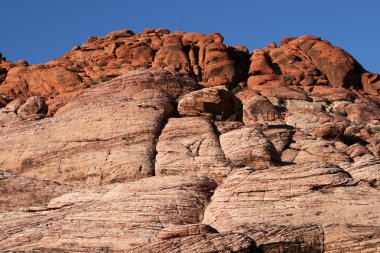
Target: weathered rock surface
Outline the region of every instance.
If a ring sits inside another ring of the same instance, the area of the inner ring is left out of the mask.
[[[183,118],[170,118],[159,138],[157,145],[157,153],[155,167],[156,171],[156,175],[207,175],[219,180],[227,175],[232,169],[224,154],[210,119],[202,117],[187,117]]]
[[[0,238],[1,242],[0,251],[10,250],[19,252],[23,250],[32,251],[41,248],[46,252],[50,252],[54,250],[62,252],[91,252],[101,251],[124,252],[132,249],[139,245],[150,243],[163,228],[175,225],[183,225],[197,223],[202,219],[204,207],[216,186],[215,182],[207,178],[176,176],[168,176],[166,177],[153,177],[130,183],[113,185],[104,189],[98,189],[75,191],[54,199],[49,202],[44,209],[32,212],[4,212],[0,214]],[[227,243],[232,243],[244,239],[238,236],[226,238]]]
[[[221,147],[225,154],[227,158],[231,160],[234,163],[239,166],[251,166],[257,168],[268,166],[272,164],[279,163],[280,159],[278,154],[273,144],[265,138],[264,134],[258,130],[254,128],[250,127],[245,127],[234,130],[225,133],[220,136],[220,141]]]
[[[14,100],[7,104],[5,108],[7,112],[11,112],[16,113],[21,106],[26,102],[20,98],[18,98]]]
[[[185,117],[194,116],[210,116],[217,120],[228,120],[237,121],[242,120],[242,105],[241,101],[234,96],[225,86],[217,86],[215,87],[207,88],[197,91],[192,92],[186,95],[179,101],[178,106],[178,110],[181,116]]]
[[[369,159],[367,160],[361,161],[353,163],[352,165],[344,169],[354,178],[365,182],[368,182],[371,186],[375,187],[379,187],[380,185],[380,160],[378,159]]]
[[[153,68],[161,68],[179,71],[190,72],[190,63],[186,54],[183,47],[182,41],[180,35],[173,35],[171,36],[166,36],[162,41],[162,46],[157,52],[152,65]]]
[[[351,56],[343,50],[332,45],[328,42],[312,36],[300,36],[302,37],[282,40],[280,48],[273,44],[262,50],[258,50],[254,52],[251,58],[250,75],[249,82],[253,86],[261,85],[267,83],[278,86],[285,84],[300,84],[304,86],[321,85],[329,84],[334,87],[348,87],[352,86],[361,87],[361,76],[363,72],[362,66]],[[256,81],[260,78],[266,76],[261,83]]]
[[[147,245],[133,249],[131,252],[156,252],[165,253],[169,252],[174,253],[182,253],[189,252],[187,253],[198,252],[202,253],[223,252],[237,252],[242,253],[247,252],[256,252],[256,246],[253,240],[249,237],[243,234],[233,233],[208,233],[203,235],[199,235],[176,238],[171,239],[162,241],[156,241]]]
[[[289,144],[289,149],[287,149],[283,152],[281,157],[284,162],[287,162],[299,164],[307,164],[313,162],[325,162],[338,165],[341,163],[349,162],[353,162],[350,156],[346,153],[340,150],[335,147],[334,142],[320,139],[307,135],[301,132],[293,136],[293,143]]]
[[[292,142],[292,138],[295,132],[294,129],[293,129],[286,125],[282,125],[276,126],[276,125],[272,128],[266,129],[263,133],[273,144],[277,150],[278,154],[281,154],[285,149],[289,147],[289,146]]]
[[[0,212],[15,211],[20,210],[37,211],[40,207],[45,205],[52,199],[74,189],[74,187],[47,180],[40,180],[33,178],[25,177],[2,171],[0,171]]]
[[[379,75],[368,72],[346,52],[319,38],[308,36],[282,39],[280,47],[273,43],[250,54],[244,46],[226,46],[220,33],[209,34],[174,32],[162,28],[148,29],[136,34],[129,30],[114,31],[103,37],[91,37],[85,44],[75,46],[66,55],[45,64],[31,65],[22,60],[14,64],[0,56],[0,252],[266,252],[380,252],[379,188],[380,128]]]
[[[243,106],[244,110],[243,111],[243,120],[246,125],[257,123],[259,122],[274,121],[283,119],[282,115],[278,108],[273,105],[268,98],[261,96],[257,95],[246,101]]]
[[[46,103],[44,98],[39,96],[34,96],[36,97],[32,97],[28,98],[24,104],[20,106],[18,110],[17,109],[17,114],[24,118],[32,117],[38,115],[42,115],[47,114],[48,110]]]
[[[379,191],[367,186],[355,186],[354,181],[347,173],[338,167],[320,163],[310,163],[306,165],[286,166],[257,171],[247,168],[232,172],[224,183],[216,191],[212,198],[211,204],[207,207],[203,223],[208,224],[223,233],[231,231],[246,233],[257,242],[258,246],[270,244],[286,244],[298,247],[301,252],[327,252],[338,252],[344,249],[348,252],[355,252],[379,248],[380,243],[379,236],[379,215],[376,211],[379,207]],[[352,249],[346,247],[351,244]]]
[[[154,175],[155,145],[164,123],[173,112],[171,102],[187,92],[196,89],[196,84],[190,79],[165,71],[154,71],[143,70],[131,72],[122,77],[90,90],[80,95],[72,102],[63,107],[57,112],[55,117],[34,121],[21,122],[16,126],[2,128],[1,134],[2,144],[0,148],[0,166],[17,174],[73,184],[83,184],[98,185],[133,180]]]

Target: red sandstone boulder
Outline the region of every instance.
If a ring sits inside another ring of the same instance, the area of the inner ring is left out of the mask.
[[[242,105],[241,101],[234,96],[226,87],[222,86],[217,86],[215,87],[207,88],[197,91],[192,92],[182,97],[178,104],[178,111],[182,117],[208,115],[217,120],[226,120],[241,121],[242,117]]]
[[[163,39],[162,46],[157,53],[152,64],[152,68],[161,68],[165,69],[174,70],[187,73],[190,72],[190,64],[187,56],[184,51],[182,41],[180,36],[173,35],[169,35]]]
[[[367,72],[362,75],[363,90],[364,89],[368,94],[375,95],[379,95],[380,85],[380,75],[379,75],[372,73]]]
[[[47,106],[43,97],[38,96],[34,96],[27,99],[25,103],[21,106],[19,108],[17,111],[18,115],[19,115],[23,118],[33,117],[34,116],[47,114],[48,110]]]
[[[243,120],[246,125],[257,123],[259,122],[274,121],[283,119],[280,111],[272,104],[268,98],[261,96],[257,95],[252,97],[245,102],[243,106]]]

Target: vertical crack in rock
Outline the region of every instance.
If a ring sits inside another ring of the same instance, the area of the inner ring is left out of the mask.
[[[158,155],[157,149],[157,145],[159,141],[159,139],[161,135],[163,130],[167,124],[169,120],[170,117],[163,119],[157,132],[155,141],[153,147],[154,145],[154,149],[152,161],[152,168],[153,166],[152,176],[156,176],[156,171],[157,153]]]

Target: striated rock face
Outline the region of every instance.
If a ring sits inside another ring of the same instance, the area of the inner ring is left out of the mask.
[[[230,131],[221,135],[220,140],[221,147],[225,153],[226,157],[236,164],[242,166],[251,166],[257,168],[264,167],[269,165],[281,161],[274,146],[270,141],[268,141],[262,133],[256,129],[251,127],[244,127],[234,130]]]
[[[230,231],[246,233],[260,245],[278,245],[276,249],[298,248],[300,252],[325,252],[337,252],[341,251],[352,252],[363,251],[367,249],[376,249],[380,243],[379,239],[369,240],[357,238],[379,238],[379,215],[376,211],[379,207],[379,191],[367,186],[356,186],[353,179],[344,171],[338,167],[320,163],[279,167],[257,171],[247,168],[232,172],[222,186],[218,187],[212,199],[211,204],[207,207],[203,223],[211,225],[219,231],[224,233]],[[355,248],[348,249],[346,245],[355,245]],[[338,235],[333,233],[339,231]]]
[[[1,213],[1,250],[20,251],[24,250],[31,251],[41,248],[46,252],[58,249],[62,252],[101,251],[106,249],[118,252],[130,250],[139,245],[148,243],[154,239],[161,229],[175,225],[181,225],[199,223],[203,216],[203,209],[216,185],[212,180],[205,178],[174,176],[154,177],[131,183],[113,185],[107,188],[101,189],[97,188],[69,193],[51,200],[43,209],[32,212]],[[14,220],[17,220],[17,226],[24,229],[15,232]],[[230,238],[231,243],[239,238]]]
[[[368,72],[346,52],[319,38],[308,36],[282,39],[280,47],[273,43],[250,54],[244,46],[225,46],[222,35],[177,32],[161,29],[147,29],[137,35],[129,30],[114,31],[103,37],[92,37],[63,56],[46,64],[30,65],[24,61],[13,63],[0,56],[0,252],[58,252],[62,253],[77,252],[248,252],[268,253],[279,252],[380,252],[380,187],[380,116],[379,76]]]
[[[76,188],[72,186],[62,184],[48,180],[39,180],[35,178],[21,176],[16,174],[0,171],[0,182],[1,180],[0,189],[0,208],[1,212],[22,210],[32,212],[37,211],[50,202],[50,200],[67,192],[71,191]]]
[[[157,147],[157,153],[155,167],[157,175],[207,175],[219,180],[224,177],[230,172],[232,168],[224,154],[210,119],[201,117],[188,117],[184,118],[171,118],[163,130],[158,140]]]
[[[205,253],[218,252],[256,252],[256,247],[254,241],[249,237],[243,234],[233,233],[204,233],[206,234],[195,235],[178,238],[175,238],[161,241],[157,241],[150,244],[135,248],[130,252],[160,252],[164,253],[169,252],[175,252],[179,253],[188,252],[188,253],[195,252]]]
[[[72,102],[67,104],[58,111],[55,116],[38,121],[21,122],[16,126],[3,128],[1,134],[2,144],[0,148],[0,167],[19,174],[73,184],[82,184],[99,185],[132,180],[153,175],[156,141],[168,117],[172,115],[174,109],[171,104],[175,99],[189,91],[196,89],[196,83],[177,74],[165,71],[142,71],[133,71],[102,86],[88,91],[80,95]]]

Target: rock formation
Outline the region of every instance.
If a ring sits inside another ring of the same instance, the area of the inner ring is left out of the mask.
[[[282,39],[280,47],[273,43],[250,54],[244,46],[226,46],[220,33],[209,34],[174,32],[162,28],[145,30],[137,34],[129,30],[114,31],[103,37],[94,37],[57,59],[44,64],[30,65],[25,61],[11,62],[0,56],[0,252],[142,252],[380,252],[380,112],[380,76],[367,71],[348,53],[324,40],[311,36]]]

